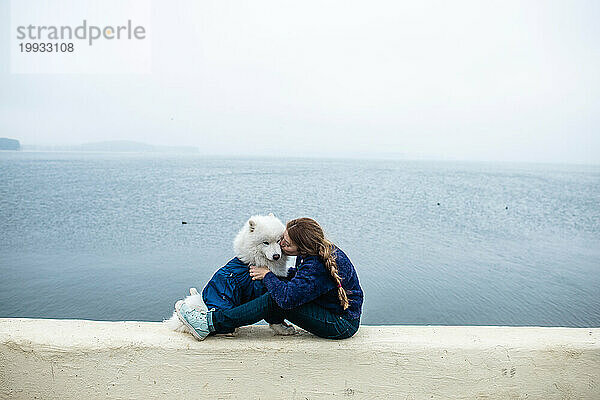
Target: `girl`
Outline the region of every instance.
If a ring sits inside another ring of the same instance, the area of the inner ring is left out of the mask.
[[[344,252],[325,238],[322,228],[317,222],[309,218],[300,218],[289,221],[280,243],[283,252],[287,255],[297,257],[295,274],[287,279],[280,279],[265,267],[257,266],[250,266],[250,274],[253,280],[262,280],[268,292],[257,298],[233,309],[207,312],[189,307],[181,300],[176,303],[175,308],[180,320],[190,328],[194,336],[199,340],[203,340],[211,333],[230,333],[237,327],[252,324],[264,319],[284,318],[304,329],[320,337],[334,339],[344,339],[353,336],[359,327],[363,298],[363,293],[354,267]]]

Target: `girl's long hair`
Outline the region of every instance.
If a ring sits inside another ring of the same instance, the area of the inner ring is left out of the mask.
[[[299,254],[317,256],[322,262],[331,275],[337,287],[338,296],[340,303],[344,310],[349,306],[346,290],[341,286],[341,279],[338,273],[338,267],[336,262],[335,249],[334,244],[325,238],[323,230],[319,224],[314,220],[310,218],[299,218],[288,221],[286,228],[291,241],[297,246]]]

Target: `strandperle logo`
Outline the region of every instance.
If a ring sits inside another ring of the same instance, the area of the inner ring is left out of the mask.
[[[51,40],[68,40],[79,39],[88,41],[88,45],[92,46],[95,40],[119,40],[123,39],[132,40],[143,40],[146,36],[146,31],[144,27],[139,25],[134,27],[131,20],[128,20],[126,25],[113,26],[109,25],[103,26],[89,25],[85,18],[82,24],[73,28],[72,26],[41,26],[37,25],[17,26],[17,40],[36,40],[40,41]]]

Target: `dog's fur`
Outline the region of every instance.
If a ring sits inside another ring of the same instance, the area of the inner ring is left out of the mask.
[[[265,216],[257,215],[250,218],[244,225],[235,238],[233,245],[235,254],[238,259],[248,265],[266,266],[277,276],[286,277],[288,272],[286,264],[287,258],[282,252],[279,243],[285,229],[283,223],[272,214]],[[189,296],[183,299],[189,307],[207,311],[207,308],[203,301],[202,296],[195,288],[191,288]],[[171,330],[190,333],[188,329],[180,320],[174,311],[172,317],[163,321]],[[282,324],[270,324],[271,329],[278,335],[291,335],[296,333],[295,327],[284,323]]]

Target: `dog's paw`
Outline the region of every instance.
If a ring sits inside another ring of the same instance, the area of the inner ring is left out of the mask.
[[[208,310],[207,306],[204,303],[201,295],[196,292],[196,294],[193,294],[185,298],[185,302],[189,307],[200,311],[207,312]]]
[[[270,328],[274,331],[276,335],[288,336],[289,335],[294,335],[298,332],[297,331],[294,327],[294,326],[287,324],[285,322],[282,324],[269,324]]]
[[[174,312],[171,318],[163,320],[163,324],[169,329],[173,331],[180,332],[188,332],[188,330],[186,326],[179,320],[178,315]]]
[[[190,287],[190,295],[198,295],[199,293],[196,288],[192,287],[191,289]]]

